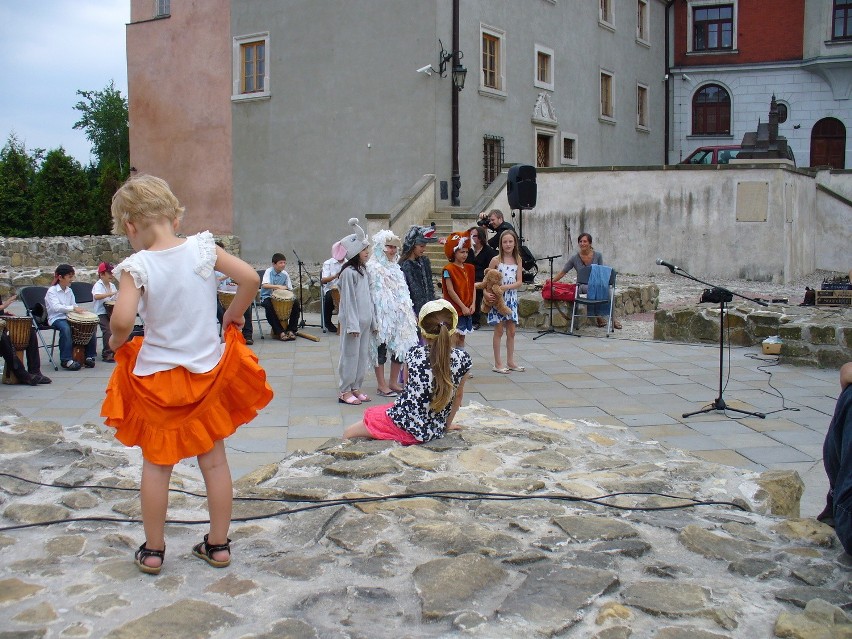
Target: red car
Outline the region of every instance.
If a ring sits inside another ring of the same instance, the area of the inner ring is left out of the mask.
[[[741,150],[741,145],[729,145],[727,146],[704,146],[697,149],[681,162],[681,164],[699,164],[703,165],[718,164],[728,164],[730,160],[736,158]]]

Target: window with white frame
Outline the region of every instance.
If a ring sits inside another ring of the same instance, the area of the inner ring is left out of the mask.
[[[535,64],[536,72],[535,70],[534,86],[549,90],[554,90],[554,70],[553,66],[554,60],[554,53],[552,49],[539,45],[535,45],[535,56],[536,60]]]
[[[561,164],[566,165],[578,165],[578,150],[577,146],[578,142],[578,136],[573,133],[561,132]]]
[[[649,43],[649,4],[648,0],[637,0],[637,33],[636,37],[638,41],[645,44]]]
[[[599,0],[599,23],[610,27],[614,27],[613,0]]]
[[[233,42],[233,79],[232,100],[246,100],[270,97],[269,69],[268,65],[269,53],[269,33],[263,33],[250,35],[234,37]]]
[[[541,168],[553,166],[553,152],[554,132],[536,129],[536,167]]]
[[[834,0],[833,4],[832,19],[832,40],[848,39],[852,38],[852,0]]]
[[[170,15],[170,0],[155,0],[155,17],[165,17]]]
[[[614,121],[614,100],[613,73],[602,70],[600,72],[600,110],[599,117],[608,121]]]
[[[636,124],[638,129],[647,130],[649,129],[648,107],[648,87],[641,84],[637,84],[637,99]]]
[[[481,45],[480,90],[489,93],[505,94],[505,32],[485,25],[480,25]]]
[[[499,174],[504,160],[504,138],[500,136],[490,135],[484,135],[483,148],[483,188],[487,188],[496,178]]]
[[[738,0],[687,0],[687,52],[692,53],[726,53],[735,52],[737,48],[737,30]]]

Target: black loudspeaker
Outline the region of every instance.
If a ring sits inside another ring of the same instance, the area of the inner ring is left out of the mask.
[[[514,165],[509,170],[507,184],[507,197],[510,209],[533,209],[536,205],[537,194],[536,173],[536,168],[528,165]]]

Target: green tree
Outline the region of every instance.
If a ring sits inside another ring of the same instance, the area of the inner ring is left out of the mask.
[[[78,90],[76,94],[84,98],[73,107],[83,115],[73,126],[74,129],[82,129],[93,146],[93,151],[98,159],[98,166],[110,162],[115,163],[122,178],[126,178],[129,173],[129,126],[127,101],[114,86],[114,81],[110,81],[109,85],[102,91],[88,91]]]
[[[95,232],[95,225],[92,221],[89,185],[85,170],[77,160],[70,156],[61,147],[48,152],[36,176],[34,184],[34,198],[35,212],[33,218],[33,232],[38,236],[75,235],[91,234]]]
[[[26,237],[32,233],[33,213],[32,189],[36,173],[36,158],[29,156],[23,144],[12,133],[0,153],[0,235],[5,236]]]
[[[113,196],[123,182],[118,167],[112,161],[101,165],[92,199],[92,222],[95,228],[93,234],[110,234],[112,230],[111,204]]]

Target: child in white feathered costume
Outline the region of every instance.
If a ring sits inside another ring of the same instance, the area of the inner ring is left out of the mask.
[[[407,351],[418,344],[417,328],[412,310],[412,303],[404,275],[398,263],[401,240],[392,231],[383,229],[373,235],[373,253],[366,266],[374,306],[374,310],[378,331],[372,335],[370,347],[378,385],[377,394],[386,397],[394,397],[402,388],[399,383],[399,372]],[[391,360],[389,384],[384,378],[384,364],[389,354]]]

